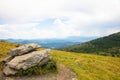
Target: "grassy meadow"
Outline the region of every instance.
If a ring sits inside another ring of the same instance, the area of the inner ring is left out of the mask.
[[[119,58],[104,56],[89,54],[76,53],[70,52],[60,51],[56,50],[52,50],[51,55],[53,60],[56,61],[57,64],[62,64],[66,66],[66,67],[70,69],[75,73],[76,73],[78,80],[120,80],[120,58]],[[9,55],[5,53],[7,52],[11,49],[16,47],[20,45],[6,42],[0,42],[0,70],[1,70],[3,66],[1,62],[2,60],[8,56]]]

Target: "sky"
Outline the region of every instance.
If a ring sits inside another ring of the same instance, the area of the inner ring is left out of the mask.
[[[95,36],[98,37],[105,36],[116,32],[120,32],[120,0],[0,0],[0,39],[5,39],[9,38],[18,39],[37,39],[56,38],[64,38],[72,36],[91,37]]]

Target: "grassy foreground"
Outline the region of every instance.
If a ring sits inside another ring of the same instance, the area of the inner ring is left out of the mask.
[[[79,80],[120,80],[120,58],[109,57],[96,55],[84,54],[73,53],[69,52],[66,52],[54,50],[52,52],[53,59],[59,63],[61,63],[65,65],[71,69],[76,73]]]
[[[57,64],[62,64],[69,68],[76,73],[76,74],[78,78],[78,80],[120,80],[120,58],[116,58],[112,57],[103,56],[88,54],[81,54],[69,52],[60,51],[56,50],[52,50],[51,55],[53,59],[53,60],[57,62]],[[4,58],[8,56],[6,53],[6,52],[15,47],[18,46],[18,45],[10,43],[4,42],[0,42],[0,61],[4,59]],[[0,64],[0,69],[2,66],[2,64]]]

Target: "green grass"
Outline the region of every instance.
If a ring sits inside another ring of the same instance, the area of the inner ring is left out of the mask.
[[[71,69],[76,73],[79,80],[120,80],[120,58],[115,58],[111,57],[103,56],[88,54],[81,54],[68,52],[53,50],[52,53],[53,58],[56,62],[57,60],[57,63],[60,63],[65,65]]]
[[[62,64],[69,68],[77,74],[78,80],[120,80],[120,58],[119,58],[104,56],[89,54],[85,54],[77,53],[69,52],[54,50],[52,50],[51,55],[54,62],[55,60],[57,64]],[[2,55],[2,57],[0,57],[0,60],[2,60],[9,55],[4,54],[8,51],[16,46],[15,44],[7,43],[2,43],[2,46],[4,46],[4,48],[1,48],[1,44],[0,46],[0,50],[0,51],[4,51],[5,52],[0,52],[0,55]],[[2,68],[2,63],[0,63],[0,68]],[[43,49],[42,47],[40,50]],[[5,50],[1,50],[2,49],[3,49]]]

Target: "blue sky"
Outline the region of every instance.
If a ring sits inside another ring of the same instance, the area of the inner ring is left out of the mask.
[[[88,37],[95,36],[99,37],[108,35],[116,32],[120,32],[120,0],[0,0],[0,39],[12,38],[17,39],[36,39],[55,38],[65,38],[71,36],[77,36]]]

